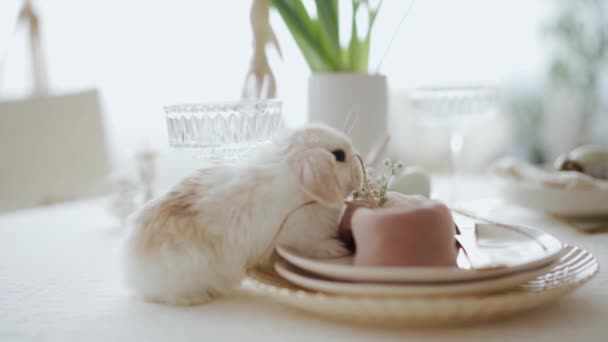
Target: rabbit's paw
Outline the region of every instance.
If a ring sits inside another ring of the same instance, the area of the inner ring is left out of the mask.
[[[334,258],[346,256],[352,253],[350,251],[341,240],[335,239],[328,239],[320,242],[314,247],[311,253],[313,257],[322,258]]]

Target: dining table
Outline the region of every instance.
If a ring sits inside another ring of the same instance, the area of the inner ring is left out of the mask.
[[[401,326],[379,326],[330,320],[277,303],[252,291],[236,291],[233,295],[215,300],[205,305],[181,307],[148,302],[129,291],[124,285],[121,263],[121,243],[127,229],[108,211],[108,197],[90,198],[48,206],[24,209],[0,214],[0,341],[297,341],[536,341],[608,341],[608,272],[604,266],[608,263],[608,234],[586,234],[548,214],[500,202],[500,184],[485,175],[472,175],[459,179],[433,174],[433,196],[442,199],[452,195],[457,187],[456,198],[450,197],[450,203],[459,203],[496,221],[529,226],[544,230],[566,243],[585,249],[595,255],[600,264],[600,270],[592,280],[575,291],[546,306],[508,317],[476,324],[431,327]]]

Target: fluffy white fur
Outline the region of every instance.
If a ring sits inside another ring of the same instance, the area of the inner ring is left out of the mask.
[[[291,210],[313,199],[318,203],[297,210],[288,219],[278,242],[317,256],[341,256],[348,252],[337,238],[338,222],[341,214],[343,199],[361,182],[361,172],[349,139],[333,129],[317,125],[291,131],[279,137],[250,161],[240,165],[213,167],[201,170],[183,181],[166,194],[148,203],[131,217],[129,233],[125,247],[125,269],[127,285],[148,300],[178,305],[189,305],[207,302],[212,298],[230,291],[244,276],[246,268],[268,260],[269,255],[264,255],[281,223]],[[331,151],[342,149],[346,155],[346,162],[337,162]]]

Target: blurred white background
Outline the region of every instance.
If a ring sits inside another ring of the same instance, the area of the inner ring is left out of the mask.
[[[99,89],[102,99],[105,127],[114,171],[124,169],[134,150],[144,147],[160,150],[160,178],[170,184],[186,166],[199,163],[187,153],[171,151],[168,146],[163,106],[176,103],[233,100],[239,97],[251,55],[250,0],[218,1],[186,1],[55,0],[51,1],[33,1],[41,17],[42,40],[47,59],[51,89],[57,94],[88,89]],[[399,96],[407,89],[426,86],[495,85],[514,87],[537,82],[546,73],[547,54],[538,31],[551,11],[551,1],[418,0],[414,4],[379,71],[388,76],[394,118],[400,116]],[[271,51],[271,64],[278,83],[278,96],[284,100],[284,114],[287,124],[305,123],[307,78],[310,72],[296,45],[277,13],[273,11],[271,20],[283,52],[283,61]],[[14,31],[21,0],[1,0],[0,5],[0,56],[7,56],[0,77],[0,100],[23,98],[29,94],[30,88],[28,53],[24,29]],[[374,70],[410,1],[385,0],[373,34],[370,65]],[[490,131],[490,136],[496,136],[496,151],[500,151],[508,134],[496,135]],[[405,150],[420,151],[420,146],[403,146]],[[428,155],[426,163],[442,156]],[[504,130],[501,122],[497,130]]]

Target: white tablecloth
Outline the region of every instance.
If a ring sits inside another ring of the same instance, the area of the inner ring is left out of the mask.
[[[366,341],[394,340],[407,341],[528,341],[608,341],[608,272],[604,269],[587,285],[553,305],[510,319],[470,327],[419,329],[380,329],[326,321],[265,300],[244,295],[216,301],[204,306],[183,308],[147,303],[131,295],[123,288],[117,256],[119,239],[122,232],[115,220],[107,214],[104,201],[98,199],[65,204],[53,207],[25,210],[0,216],[0,341],[44,340],[63,341],[260,341],[319,341],[323,340]],[[597,256],[601,264],[608,265],[608,234],[584,235],[541,214],[514,208],[495,210],[493,217],[512,223],[523,223],[547,230],[566,242],[588,249]],[[482,180],[477,180],[477,187],[488,190]]]

